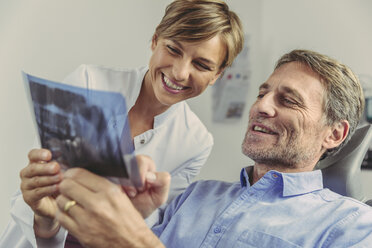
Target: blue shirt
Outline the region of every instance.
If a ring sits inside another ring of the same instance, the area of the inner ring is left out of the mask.
[[[276,247],[288,247],[372,247],[372,208],[356,200],[342,196],[327,189],[323,189],[321,171],[304,172],[300,173],[282,173],[275,171],[269,171],[257,182],[252,187],[249,183],[247,171],[243,169],[240,183],[230,183],[218,181],[200,181],[193,184],[167,207],[161,223],[153,228],[153,232],[158,235],[166,247]]]

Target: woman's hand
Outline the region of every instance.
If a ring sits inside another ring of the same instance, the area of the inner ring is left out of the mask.
[[[57,208],[55,197],[58,193],[58,185],[62,179],[62,173],[59,165],[57,162],[51,161],[52,156],[50,151],[45,149],[33,149],[28,153],[29,163],[20,173],[21,183],[21,189],[24,200],[31,208],[34,212],[35,216],[34,223],[34,228],[36,236],[43,238],[49,238],[55,235],[59,229],[59,226],[58,222],[54,220]]]

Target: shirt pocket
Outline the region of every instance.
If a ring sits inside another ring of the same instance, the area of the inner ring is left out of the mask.
[[[295,244],[278,237],[265,233],[257,231],[252,230],[248,230],[244,232],[243,232],[233,246],[233,248],[249,248],[253,247],[266,248],[270,248],[274,247],[277,248],[297,248],[302,247]]]

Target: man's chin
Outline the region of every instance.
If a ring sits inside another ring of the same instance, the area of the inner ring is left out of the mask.
[[[242,153],[253,160],[255,160],[252,158],[257,158],[257,159],[261,158],[265,158],[269,156],[271,157],[272,152],[274,148],[275,147],[273,147],[269,149],[266,147],[258,147],[257,144],[251,143],[243,143],[242,146]]]
[[[289,159],[282,155],[278,154],[273,154],[272,151],[273,150],[269,151],[267,149],[263,150],[259,150],[257,149],[253,150],[252,148],[248,148],[242,147],[242,151],[244,155],[245,155],[254,161],[255,163],[260,164],[264,164],[269,166],[278,167],[288,168],[292,168],[296,167],[296,162],[290,159]]]

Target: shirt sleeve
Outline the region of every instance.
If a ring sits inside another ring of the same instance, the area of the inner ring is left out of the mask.
[[[82,87],[89,87],[89,77],[87,69],[87,65],[83,64],[82,64],[72,72],[65,77],[62,81],[63,83],[68,84],[73,86]]]
[[[35,236],[33,227],[34,221],[34,214],[31,208],[24,202],[21,191],[19,189],[12,198],[11,203],[11,211],[10,211],[12,219],[8,224],[5,230],[0,238],[0,247],[25,248],[33,247],[46,248],[64,248],[64,242],[67,232],[62,227],[59,231],[53,238],[49,239],[42,239]]]
[[[338,222],[334,227],[330,229],[329,234],[325,242],[323,247],[369,247],[372,243],[372,212],[369,208],[367,211],[356,211],[346,217]]]
[[[151,227],[155,225],[159,220],[163,218],[162,216],[167,205],[169,203],[176,197],[184,192],[187,187],[191,184],[196,175],[198,175],[203,165],[204,165],[210,154],[213,146],[213,138],[208,132],[208,138],[206,144],[205,149],[200,152],[197,156],[192,158],[188,160],[183,164],[177,168],[176,172],[171,174],[172,178],[171,181],[171,185],[168,198],[167,203],[163,205],[157,209],[145,220],[148,226]]]
[[[176,197],[168,204],[162,209],[158,209],[159,217],[158,222],[154,224],[151,228],[151,229],[155,235],[156,235],[160,238],[163,232],[172,218],[176,213],[177,211],[187,199],[189,195],[193,192],[194,188],[195,188],[196,182],[190,185],[184,192],[180,194]]]
[[[0,247],[9,247],[20,248],[37,247],[35,246],[35,242],[32,246],[31,244],[27,239],[25,235],[24,236],[22,230],[20,227],[14,220],[11,220],[8,224],[5,230],[2,234],[0,238]]]

